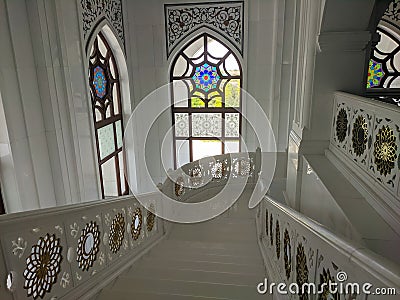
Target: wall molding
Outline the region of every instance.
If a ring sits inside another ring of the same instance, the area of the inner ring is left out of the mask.
[[[364,51],[371,38],[371,33],[368,31],[356,31],[352,32],[324,32],[319,35],[318,40],[319,52],[336,51]]]

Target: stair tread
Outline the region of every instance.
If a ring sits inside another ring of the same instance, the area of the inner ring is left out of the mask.
[[[127,272],[123,273],[121,277],[154,279],[166,279],[197,282],[212,283],[230,284],[254,286],[254,284],[260,281],[260,276],[252,274],[244,274],[224,273],[216,271],[187,270],[180,270],[173,267],[169,268],[154,266],[146,267],[134,267]]]
[[[172,240],[168,239],[168,240],[163,241],[163,243],[159,245],[160,249],[162,247],[169,248],[187,250],[196,249],[200,249],[203,251],[209,251],[213,250],[220,251],[224,251],[224,253],[241,252],[246,252],[254,254],[260,255],[259,251],[257,247],[252,247],[247,244],[241,244],[229,242],[221,243],[223,242],[218,242],[212,241],[214,242],[196,241],[187,241],[179,240],[181,241]]]
[[[125,300],[139,299],[152,300],[201,300],[205,299],[209,300],[212,299],[227,299],[225,298],[214,298],[198,296],[189,296],[169,294],[162,294],[141,292],[129,291],[117,291],[109,289],[104,289],[96,299],[97,300],[108,300],[112,299]]]
[[[178,260],[173,258],[163,259],[156,259],[144,258],[137,263],[136,266],[139,267],[153,266],[153,265],[165,267],[172,267],[176,269],[185,270],[217,271],[229,273],[244,274],[264,274],[264,266],[260,264],[261,265],[248,265],[242,262],[230,263],[212,262],[192,261]]]
[[[158,293],[192,296],[213,297],[225,299],[238,299],[238,300],[259,298],[261,297],[257,292],[256,285],[257,287],[257,281],[253,287],[249,286],[245,286],[222,284],[210,283],[192,282],[173,280],[139,279],[134,279],[127,277],[122,277],[113,285],[112,290],[122,291],[126,290],[138,292],[152,292],[156,291]]]
[[[172,257],[174,256],[180,260],[199,261],[217,262],[230,263],[234,263],[238,261],[244,262],[249,265],[256,264],[262,264],[263,262],[260,256],[248,256],[225,254],[219,254],[199,252],[184,252],[180,253],[172,250],[168,251],[163,249],[159,250],[160,249],[155,249],[146,256],[148,258],[152,258],[159,259],[163,257]]]

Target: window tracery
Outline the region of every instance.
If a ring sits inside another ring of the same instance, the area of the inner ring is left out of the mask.
[[[205,33],[194,39],[180,51],[173,62],[170,75],[172,100],[173,98],[172,108],[174,127],[174,142],[176,163],[178,167],[184,164],[204,157],[232,152],[238,152],[240,148],[239,141],[241,130],[241,102],[242,70],[238,59],[232,50],[215,38]]]

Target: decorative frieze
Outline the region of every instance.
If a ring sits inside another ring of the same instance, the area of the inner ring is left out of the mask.
[[[122,4],[122,0],[81,0],[81,9],[82,27],[84,39],[86,42],[89,37],[91,33],[98,23],[104,18],[106,18],[110,24],[111,24],[123,44],[124,42],[124,32],[123,19]]]
[[[244,24],[244,1],[228,1],[230,2],[206,3],[202,3],[178,5],[165,5],[165,23],[167,56],[169,56],[176,46],[189,35],[196,30],[202,27],[210,28],[223,36],[233,44],[243,56]]]

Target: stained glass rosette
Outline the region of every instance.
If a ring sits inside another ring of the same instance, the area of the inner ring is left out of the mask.
[[[385,73],[384,72],[382,68],[382,64],[375,61],[371,59],[369,62],[368,76],[367,83],[367,88],[370,88],[374,87],[379,86],[380,83]]]
[[[213,89],[217,88],[217,84],[220,79],[220,76],[218,75],[216,67],[206,63],[202,65],[197,67],[196,66],[195,73],[192,78],[195,84],[196,88],[204,91],[207,92]]]
[[[106,93],[106,89],[107,81],[104,71],[100,66],[98,66],[94,69],[93,80],[93,85],[95,89],[96,94],[99,98],[103,98],[104,97]]]

